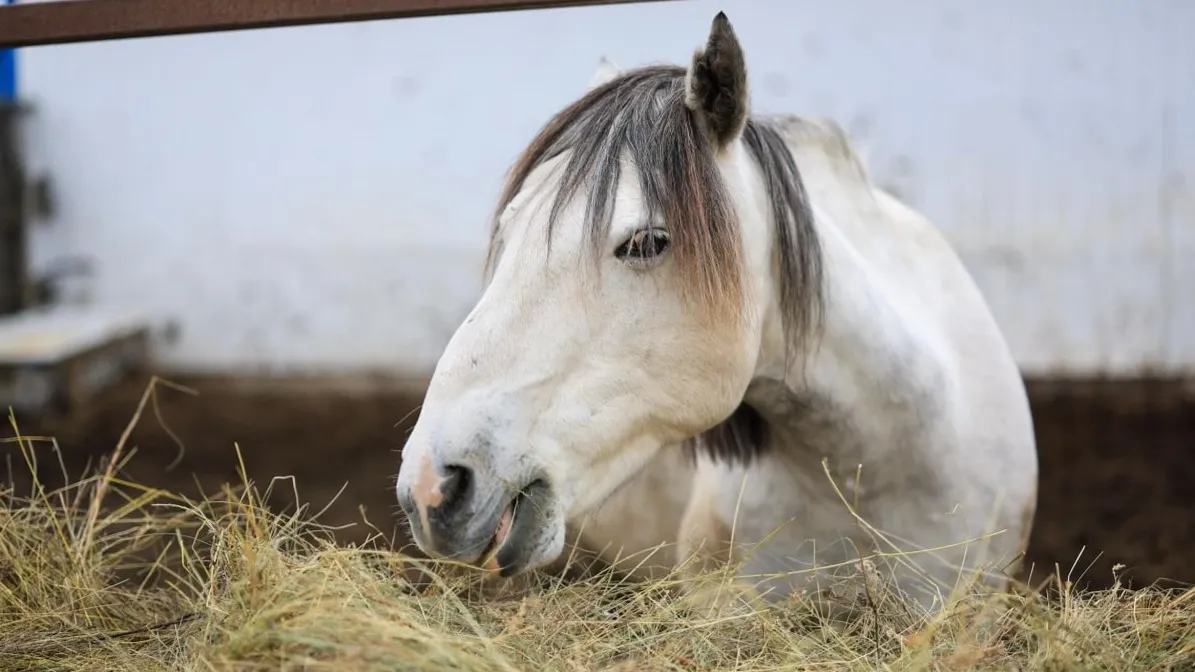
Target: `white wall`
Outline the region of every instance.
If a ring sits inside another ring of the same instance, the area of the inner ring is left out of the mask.
[[[756,109],[835,116],[866,146],[872,173],[938,222],[972,268],[1025,370],[1133,372],[1143,368],[1195,370],[1195,133],[1194,3],[1184,0],[1018,0],[995,3],[869,0],[836,3],[787,0],[693,1],[336,25],[34,48],[20,53],[22,90],[41,110],[29,140],[37,165],[52,169],[61,197],[62,214],[36,238],[36,263],[64,254],[91,254],[99,266],[89,291],[97,302],[141,307],[182,324],[182,339],[160,350],[167,363],[189,369],[428,369],[478,293],[487,217],[506,167],[549,115],[580,93],[603,53],[625,67],[655,61],[685,62],[704,37],[713,13],[725,7],[746,46]]]

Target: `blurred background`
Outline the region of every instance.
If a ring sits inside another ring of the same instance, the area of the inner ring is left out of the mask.
[[[0,311],[0,403],[13,406],[22,432],[55,434],[72,477],[113,449],[153,372],[198,391],[197,396],[163,388],[133,434],[132,477],[194,495],[236,480],[235,441],[255,481],[293,474],[301,496],[319,509],[344,489],[323,518],[353,542],[373,532],[360,519],[401,538],[391,486],[403,440],[440,351],[479,295],[488,218],[507,167],[548,117],[583,92],[602,55],[623,67],[688,60],[718,10],[726,10],[746,50],[755,112],[831,116],[850,132],[876,181],[930,217],[951,241],[986,296],[1026,377],[1038,434],[1042,481],[1030,559],[1039,578],[1056,568],[1102,587],[1120,562],[1134,582],[1195,579],[1195,127],[1195,4],[1178,0],[1008,0],[1000,3],[756,0],[692,0],[188,35],[24,48],[6,56],[12,68],[0,76],[0,255]],[[14,443],[0,443],[11,479],[29,478]],[[59,470],[42,456],[42,477],[52,484]]]

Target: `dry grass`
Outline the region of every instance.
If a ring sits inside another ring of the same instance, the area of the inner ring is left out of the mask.
[[[934,617],[921,617],[896,595],[869,590],[862,608],[845,620],[824,619],[807,603],[707,620],[686,611],[669,581],[633,586],[618,583],[609,573],[571,583],[545,577],[525,592],[476,598],[476,577],[383,550],[337,546],[311,515],[282,516],[263,509],[261,495],[248,483],[197,502],[120,479],[123,445],[97,474],[54,493],[39,488],[25,496],[0,486],[0,671],[200,670],[557,670],[1050,669],[1191,669],[1195,664],[1195,592],[1123,589],[1080,595],[1061,582],[1054,598],[1026,589],[997,594],[974,588],[952,598],[949,607]],[[28,461],[40,453],[33,438],[21,438],[18,452]]]

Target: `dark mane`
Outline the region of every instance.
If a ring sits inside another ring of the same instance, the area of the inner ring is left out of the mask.
[[[736,324],[743,316],[743,257],[737,212],[716,164],[716,150],[685,103],[685,68],[664,65],[634,69],[591,91],[553,117],[532,141],[512,167],[495,211],[485,271],[488,275],[501,249],[500,216],[536,167],[567,152],[549,215],[549,241],[563,209],[585,188],[584,237],[595,262],[603,255],[624,158],[635,166],[649,218],[668,227],[684,298],[720,324]],[[775,225],[776,270],[788,358],[800,359],[819,330],[823,303],[822,255],[811,212],[795,160],[779,132],[763,120],[749,118],[741,138],[762,172]],[[703,435],[698,442],[716,457],[749,459],[762,449],[763,421],[752,409],[740,409],[723,423]]]

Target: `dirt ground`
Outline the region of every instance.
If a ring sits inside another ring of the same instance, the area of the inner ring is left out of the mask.
[[[1110,584],[1113,563],[1126,564],[1126,576],[1135,584],[1164,579],[1195,583],[1195,412],[1195,387],[1175,381],[1099,382],[1028,381],[1040,450],[1041,482],[1038,511],[1029,555],[1034,577],[1043,577],[1058,564],[1063,574],[1083,575],[1092,588]],[[355,380],[336,385],[325,381],[276,382],[171,378],[198,391],[198,397],[159,388],[157,413],[149,407],[128,442],[138,450],[126,473],[131,479],[191,495],[217,490],[223,483],[238,482],[234,444],[239,444],[250,477],[261,486],[276,476],[294,476],[300,497],[318,510],[344,490],[320,519],[330,525],[349,525],[338,533],[343,542],[359,542],[378,530],[398,544],[405,543],[392,492],[402,440],[414,421],[421,396],[420,386]],[[87,419],[69,425],[43,425],[18,418],[23,434],[52,434],[57,438],[72,479],[114,446],[132,416],[146,383],[137,380],[108,393]],[[0,443],[0,455],[6,462],[4,480],[13,479],[27,493],[28,472],[12,442]],[[40,476],[50,486],[62,481],[53,453],[45,447],[39,450]],[[289,482],[276,483],[273,504],[279,508],[293,507],[294,497]],[[5,422],[0,441],[13,433]]]
[[[1126,576],[1135,584],[1169,580],[1195,584],[1195,454],[1195,386],[1190,381],[1085,382],[1029,381],[1041,470],[1038,512],[1030,545],[1030,560],[1037,563],[1036,576],[1058,564],[1063,576],[1085,574],[1092,587],[1105,587],[1112,582],[1112,565],[1126,564]]]

